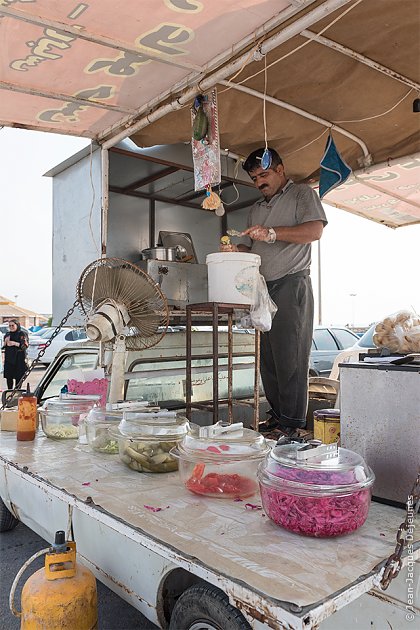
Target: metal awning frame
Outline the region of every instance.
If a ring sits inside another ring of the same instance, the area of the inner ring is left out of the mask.
[[[102,228],[102,256],[106,255],[108,214],[109,210],[109,149],[141,129],[171,112],[180,109],[189,103],[197,95],[214,87],[222,80],[232,75],[253,59],[248,51],[207,77],[203,77],[197,81],[195,75],[186,79],[173,87],[172,93],[177,92],[184,84],[184,91],[181,95],[164,105],[160,105],[167,94],[160,95],[158,99],[154,99],[139,109],[135,117],[142,117],[133,124],[133,117],[125,123],[125,129],[121,131],[121,124],[116,128],[111,128],[103,132],[97,140],[101,146]],[[261,55],[265,55],[271,50],[298,34],[303,30],[317,22],[344,5],[348,4],[352,0],[326,0],[325,2],[263,42],[254,49]],[[206,65],[208,69],[215,66],[215,60]],[[295,6],[296,12],[302,8],[301,3],[297,2],[301,6]],[[254,33],[254,42],[258,32]],[[244,206],[238,204],[237,209]],[[151,112],[143,115],[147,111]],[[195,84],[190,87],[191,83]]]
[[[8,6],[1,6],[0,14],[41,26],[59,30],[75,38],[106,46],[111,49],[138,55],[146,55],[158,63],[172,65],[189,71],[188,75],[170,88],[135,110],[102,102],[29,87],[24,87],[6,82],[0,82],[1,89],[60,100],[125,114],[119,122],[99,132],[96,137],[87,131],[76,134],[82,137],[88,137],[101,146],[102,177],[102,203],[103,229],[106,233],[108,206],[109,157],[108,151],[121,141],[168,114],[189,105],[195,96],[211,89],[220,83],[263,100],[264,95],[241,84],[236,84],[227,80],[247,65],[259,60],[269,52],[297,35],[328,47],[408,86],[411,90],[420,91],[420,84],[353,50],[323,36],[324,28],[319,34],[308,30],[312,26],[340,8],[349,5],[348,11],[361,0],[326,0],[311,10],[310,6],[316,0],[290,0],[291,6],[283,10],[253,32],[203,65],[199,66],[179,59],[175,60],[165,53],[155,53],[143,46],[130,46],[125,42],[90,33],[77,27],[45,18]],[[367,167],[372,164],[369,149],[364,141],[333,122],[323,119],[286,102],[267,96],[265,100],[276,106],[285,108],[346,136],[361,147],[360,166]],[[418,203],[391,193],[376,184],[363,180],[364,185],[410,204],[418,210]],[[155,200],[201,209],[199,205],[190,202],[156,196]],[[153,197],[139,191],[123,189],[116,192],[149,198]],[[306,13],[282,28],[282,24],[295,16],[305,8]],[[241,202],[230,207],[230,212],[250,204]],[[182,165],[168,164],[167,168],[190,170]],[[57,129],[44,125],[41,130],[60,133]],[[165,168],[160,175],[156,173],[156,180],[169,172]],[[358,215],[356,210],[340,205],[345,209]],[[39,127],[24,125],[28,129],[40,129]],[[366,170],[353,174],[355,179]],[[0,121],[5,126],[11,123]],[[276,29],[276,34],[269,36]]]
[[[123,187],[109,185],[109,191],[115,193],[145,199],[187,207],[206,212],[210,212],[190,200],[205,196],[205,191],[200,191],[179,197],[168,197],[159,194],[143,192],[138,189],[178,171],[193,172],[193,167],[159,158],[131,151],[117,147],[113,147],[109,150],[113,153],[141,160],[158,164],[164,167],[159,171]],[[253,183],[236,179],[227,175],[221,175],[222,182],[220,186],[222,190],[235,184],[251,188],[255,188]],[[245,206],[241,203],[233,204],[228,208],[225,209],[228,214],[247,206],[253,202],[247,201]]]
[[[138,110],[136,117],[139,118],[136,122],[127,120],[125,124],[125,129],[121,131],[123,123],[105,130],[99,135],[97,140],[104,148],[108,149],[152,123],[158,120],[167,114],[180,109],[187,105],[199,94],[214,88],[217,84],[231,76],[248,64],[254,61],[251,49],[241,55],[234,60],[227,63],[214,73],[207,76],[203,73],[200,79],[193,75],[174,85],[170,94],[178,93],[180,95],[163,105],[160,104],[169,96],[165,93],[147,103]],[[254,51],[258,56],[265,55],[270,51],[297,35],[303,30],[326,17],[331,13],[352,1],[353,0],[326,0],[325,2],[284,28],[277,33],[254,46]],[[215,65],[214,60],[205,67],[209,68]]]

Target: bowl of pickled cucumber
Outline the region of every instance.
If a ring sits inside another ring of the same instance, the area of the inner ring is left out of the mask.
[[[160,411],[155,413],[144,413],[128,412],[124,414],[117,431],[110,430],[110,434],[118,443],[119,456],[122,462],[135,472],[158,473],[172,472],[178,470],[178,460],[171,455],[170,451],[183,439],[189,428],[189,424],[186,418],[176,412]]]

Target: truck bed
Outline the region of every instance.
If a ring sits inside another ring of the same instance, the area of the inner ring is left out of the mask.
[[[377,581],[381,567],[394,548],[396,532],[404,516],[403,510],[372,502],[367,522],[357,531],[349,535],[330,539],[308,538],[290,533],[272,523],[260,508],[251,509],[246,502],[202,498],[189,493],[180,482],[178,473],[160,474],[138,473],[127,468],[116,455],[100,455],[72,440],[55,441],[39,435],[34,442],[17,442],[14,433],[1,434],[0,463],[0,493],[7,506],[11,506],[20,519],[47,539],[56,529],[66,529],[67,525],[56,503],[88,516],[173,563],[219,586],[228,594],[232,602],[245,612],[254,611],[261,621],[274,628],[273,618],[288,624],[287,628],[309,628],[372,588]],[[89,558],[89,547],[83,546],[82,555],[97,568],[99,577],[103,573],[118,581],[112,561],[101,567],[96,560]],[[248,501],[254,505],[262,506],[258,495]],[[130,562],[129,558],[119,558],[117,562]],[[47,520],[44,509],[52,510]],[[92,539],[92,557],[96,553]],[[418,557],[419,542],[414,545]],[[149,508],[162,508],[156,512]]]

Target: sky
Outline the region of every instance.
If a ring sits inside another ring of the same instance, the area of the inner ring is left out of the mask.
[[[0,294],[9,298],[20,306],[41,313],[51,313],[52,257],[52,179],[43,177],[44,173],[90,143],[86,139],[17,129],[2,128],[0,135]],[[419,259],[420,225],[405,227],[394,230],[336,208],[324,205],[328,220],[321,242],[321,301],[322,323],[326,325],[338,325],[365,326],[401,309],[413,309],[420,314],[420,283],[418,279]],[[316,323],[318,323],[318,245],[313,245],[312,277],[316,304]]]

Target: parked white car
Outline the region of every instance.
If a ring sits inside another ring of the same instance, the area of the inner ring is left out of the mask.
[[[50,331],[55,329],[51,327],[45,327],[35,332],[29,332],[29,336],[28,334],[29,339],[29,343],[31,343],[31,341],[37,341]]]
[[[48,365],[52,362],[59,351],[66,346],[71,347],[74,343],[88,340],[85,331],[81,329],[75,329],[63,328],[58,334],[47,349],[41,360],[41,364]],[[34,360],[38,355],[39,351],[46,346],[46,341],[51,338],[51,337],[56,328],[50,328],[41,336],[35,337],[30,340],[27,355],[30,361]]]
[[[376,322],[359,338],[353,346],[342,351],[337,354],[332,367],[330,375],[331,379],[339,380],[339,364],[342,363],[358,362],[360,353],[366,352],[370,349],[376,348],[373,342],[373,336],[376,326]]]

